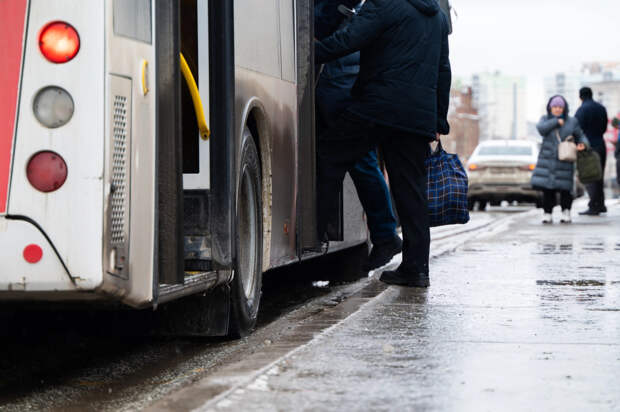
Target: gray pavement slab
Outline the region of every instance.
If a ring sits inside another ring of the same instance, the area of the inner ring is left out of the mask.
[[[452,253],[435,260],[431,264],[431,288],[426,290],[391,287],[346,319],[272,366],[250,383],[203,406],[201,410],[283,411],[296,410],[381,411],[385,410],[568,411],[620,410],[620,205],[613,204],[607,217],[576,217],[572,225],[541,226],[539,215],[527,214],[513,222],[506,232],[472,240]]]

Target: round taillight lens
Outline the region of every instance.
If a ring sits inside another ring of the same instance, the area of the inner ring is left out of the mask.
[[[30,244],[24,248],[23,253],[24,258],[27,262],[32,264],[37,263],[41,260],[43,256],[43,252],[40,246],[34,244]]]
[[[52,192],[58,189],[65,183],[67,176],[67,167],[63,158],[56,153],[49,151],[42,151],[32,156],[27,166],[27,177],[32,186],[38,190],[45,193]]]
[[[53,22],[46,25],[41,31],[39,38],[39,46],[42,53],[48,61],[55,63],[64,63],[69,61],[75,57],[80,49],[80,40],[77,32],[70,24],[63,22]]]
[[[50,86],[39,91],[35,97],[33,105],[33,110],[36,118],[41,124],[48,128],[55,128],[60,127],[69,122],[74,112],[74,103],[70,94],[60,87]]]

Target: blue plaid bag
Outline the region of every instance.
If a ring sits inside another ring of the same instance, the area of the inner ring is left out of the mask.
[[[466,224],[470,218],[468,208],[467,194],[468,190],[468,177],[457,155],[446,153],[439,141],[438,147],[431,154],[426,162],[428,174],[428,184],[427,189],[430,223],[431,227],[455,224]]]

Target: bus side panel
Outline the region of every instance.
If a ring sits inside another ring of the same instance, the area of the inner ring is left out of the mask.
[[[155,59],[152,35],[154,26],[152,3],[148,0],[131,1],[116,0],[106,2],[105,18],[107,31],[105,77],[106,81],[105,140],[106,157],[104,178],[105,196],[99,207],[105,210],[103,245],[104,283],[102,287],[103,291],[117,296],[131,306],[145,306],[153,302],[153,285],[156,280],[155,254],[156,246],[156,189],[155,75]]]
[[[297,166],[296,99],[296,88],[295,84],[237,67],[236,74],[236,112],[239,119],[243,119],[243,114],[249,100],[254,97],[259,99],[268,119],[269,135],[259,137],[270,139],[269,144],[261,146],[271,148],[272,191],[271,212],[272,224],[271,228],[270,267],[280,266],[296,259],[296,239],[295,235],[296,225]],[[239,124],[240,129],[245,125]]]
[[[52,291],[75,290],[92,290],[102,283],[101,244],[102,235],[104,94],[104,3],[78,0],[31,0],[29,13],[19,111],[14,150],[14,157],[9,199],[8,215],[19,215],[36,222],[49,237],[69,271],[75,279],[76,285],[72,284],[66,273],[57,273],[59,264],[46,265],[43,260],[35,264],[39,271],[37,276],[28,277],[25,282],[35,288],[44,285]],[[47,23],[58,20],[70,23],[80,35],[80,52],[69,62],[58,64],[48,62],[39,50],[38,35]],[[71,95],[74,103],[74,112],[70,121],[62,127],[48,129],[37,121],[33,113],[33,103],[38,91],[47,86],[61,87]],[[68,172],[66,182],[59,189],[49,193],[40,192],[30,185],[26,175],[26,167],[30,158],[36,153],[46,149],[60,155],[66,163]],[[25,246],[19,243],[20,250]]]
[[[239,139],[243,130],[248,103],[253,99],[260,101],[268,124],[268,136],[258,136],[269,139],[269,144],[261,144],[262,150],[270,149],[272,181],[271,222],[271,238],[269,263],[265,262],[265,268],[279,266],[296,260],[297,200],[297,166],[298,162],[297,147],[297,87],[293,81],[294,73],[292,65],[295,54],[293,42],[287,41],[293,26],[293,16],[292,0],[267,0],[260,2],[249,0],[235,0],[235,41],[236,87],[235,112],[238,125],[237,135]],[[285,8],[280,4],[286,2],[291,2]]]

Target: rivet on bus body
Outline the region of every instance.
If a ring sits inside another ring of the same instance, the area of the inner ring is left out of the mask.
[[[42,259],[43,253],[41,247],[35,244],[30,244],[24,248],[23,252],[23,256],[25,260],[29,263],[33,264],[37,263]]]

